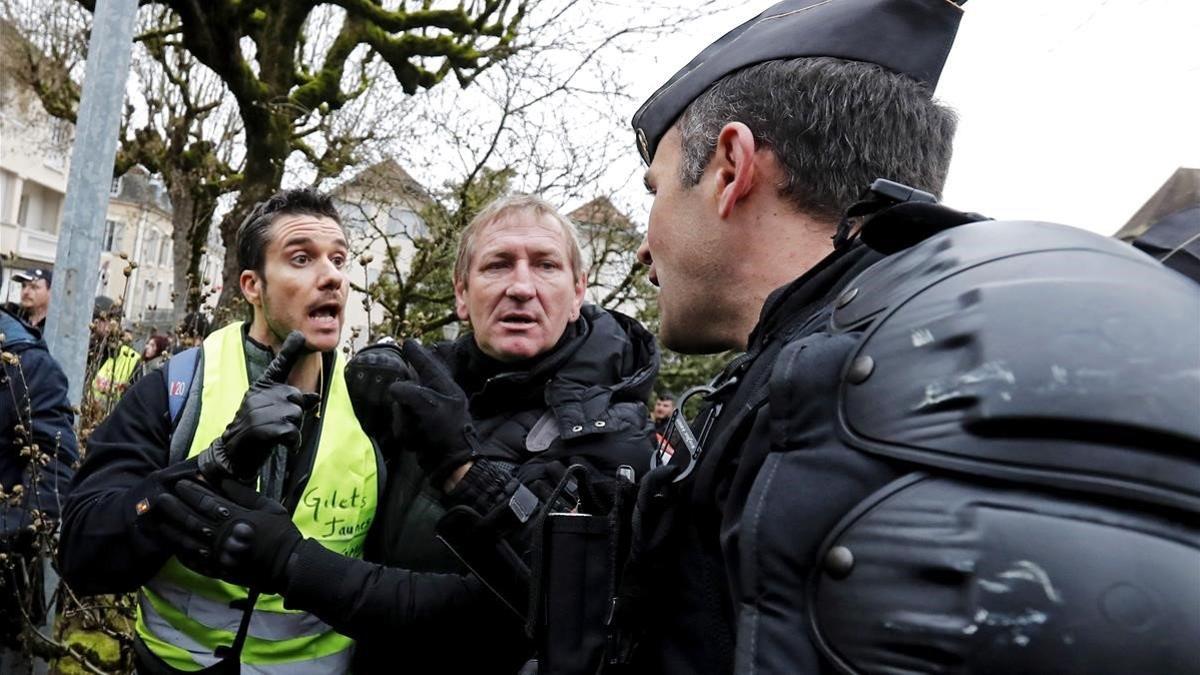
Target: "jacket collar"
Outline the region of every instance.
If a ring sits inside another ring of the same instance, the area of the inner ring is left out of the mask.
[[[20,316],[12,312],[9,307],[0,307],[0,334],[3,334],[3,347],[7,349],[19,345],[36,346],[45,344],[38,329],[25,322]]]
[[[807,321],[815,310],[833,300],[833,296],[864,270],[882,258],[881,254],[861,244],[857,244],[833,252],[799,277],[772,292],[764,303],[759,320],[748,339],[748,353],[753,354],[760,352],[763,346],[775,336],[789,335]]]
[[[585,304],[578,319],[553,350],[540,358],[516,365],[480,362],[472,334],[464,335],[454,342],[438,344],[434,349],[451,370],[456,380],[471,398],[472,413],[485,416],[520,407],[546,405],[554,410],[564,437],[606,429],[606,415],[614,395],[630,400],[648,398],[658,369],[659,357],[653,337],[637,322],[620,314]],[[482,378],[473,367],[482,364],[487,375]],[[596,421],[605,421],[605,425],[595,426]]]

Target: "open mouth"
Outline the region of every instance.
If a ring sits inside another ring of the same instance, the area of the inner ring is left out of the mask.
[[[335,302],[325,302],[317,305],[311,308],[307,317],[321,328],[329,328],[336,327],[341,308],[340,304]]]
[[[528,313],[510,313],[500,316],[500,323],[508,327],[515,328],[523,328],[532,326],[537,324],[536,317]]]

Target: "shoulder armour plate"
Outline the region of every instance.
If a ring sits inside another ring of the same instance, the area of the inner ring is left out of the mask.
[[[1051,672],[1073,675],[1192,672],[1200,659],[1200,564],[1200,530],[1149,511],[1139,513],[1050,490],[1028,490],[975,480],[970,483],[913,474],[884,487],[845,517],[824,543],[810,601],[812,629],[820,650],[846,673],[1016,673]]]
[[[931,467],[1120,496],[1200,512],[1200,288],[1124,243],[1070,227],[1044,223],[987,221],[955,227],[874,265],[848,286],[832,319],[834,331],[864,330],[864,336],[846,363],[839,392],[839,432],[851,446]]]

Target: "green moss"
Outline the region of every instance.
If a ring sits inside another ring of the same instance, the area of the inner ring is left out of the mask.
[[[79,629],[65,634],[64,643],[84,655],[95,665],[106,670],[115,669],[120,666],[121,661],[120,642],[103,632]],[[65,674],[82,673],[88,672],[72,658],[64,658],[59,661],[57,671]]]

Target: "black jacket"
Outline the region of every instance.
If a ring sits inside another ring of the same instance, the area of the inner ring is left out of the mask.
[[[658,351],[653,337],[635,320],[588,305],[552,351],[528,363],[504,364],[482,355],[471,334],[435,346],[435,351],[468,395],[473,422],[482,445],[481,455],[503,464],[516,465],[514,472],[524,482],[559,471],[571,464],[584,464],[600,478],[611,478],[621,464],[631,466],[639,476],[647,469],[654,435],[645,407],[658,369]],[[515,615],[480,588],[481,597],[473,616],[443,612],[454,620],[453,632],[421,630],[413,641],[393,630],[380,638],[360,640],[356,669],[393,671],[398,652],[407,672],[514,673],[531,651]],[[388,483],[368,548],[368,558],[394,567],[439,572],[466,572],[436,536],[435,528],[447,505],[469,500],[458,492],[443,496],[429,485],[410,452],[391,453]],[[528,438],[531,429],[552,419],[558,433],[538,432],[542,444]],[[472,633],[473,649],[461,649],[464,633]],[[407,642],[405,648],[397,648],[397,639]],[[466,576],[467,583],[478,584],[474,577]]]
[[[826,531],[855,503],[897,475],[888,464],[861,453],[824,446],[823,431],[804,422],[833,404],[837,376],[853,337],[830,340],[823,333],[834,301],[847,284],[881,256],[861,246],[834,253],[795,281],[769,295],[750,337],[746,354],[730,364],[717,381],[735,380],[714,398],[723,404],[695,471],[679,485],[671,505],[656,523],[657,544],[650,555],[649,600],[645,608],[645,636],[638,660],[641,673],[734,673],[735,641],[739,653],[760,650],[786,652],[794,673],[825,672],[803,625],[797,625],[791,638],[779,644],[748,647],[740,633],[755,620],[746,607],[785,606],[792,612],[800,598],[775,596],[788,589],[756,585],[748,566],[740,545],[746,523],[756,528],[777,528],[793,546],[792,555],[776,563],[790,575],[804,578]],[[750,494],[771,450],[796,444],[812,449],[790,459],[802,463],[803,484],[790,483],[787,509],[768,513],[749,513]],[[804,374],[808,392],[772,409],[771,378],[783,346],[807,339],[816,368]]]
[[[73,413],[67,398],[67,380],[58,364],[48,352],[39,332],[4,309],[0,309],[0,331],[5,357],[0,365],[0,485],[11,494],[15,486],[22,486],[23,496],[15,501],[0,500],[0,539],[8,539],[30,524],[30,510],[38,510],[54,519],[58,517],[70,483],[78,456]],[[22,449],[35,446],[49,461],[43,466],[33,469],[28,455],[22,457]]]

